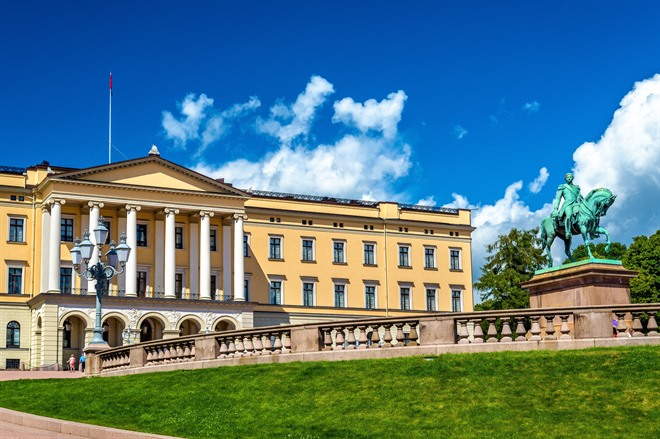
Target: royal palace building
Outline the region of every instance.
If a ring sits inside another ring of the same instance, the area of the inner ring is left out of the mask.
[[[216,180],[166,160],[153,148],[147,157],[82,169],[63,168],[44,163],[26,168],[0,167],[0,228],[5,237],[0,240],[0,327],[6,330],[6,344],[0,344],[0,368],[57,368],[72,354],[78,356],[91,339],[95,321],[96,283],[77,275],[70,252],[76,240],[102,223],[110,230],[104,253],[113,241],[119,244],[123,234],[131,251],[123,272],[109,281],[103,297],[102,329],[104,339],[112,346],[203,332],[284,324],[443,311],[472,311],[471,222],[469,210],[441,208],[236,189],[221,179]]]

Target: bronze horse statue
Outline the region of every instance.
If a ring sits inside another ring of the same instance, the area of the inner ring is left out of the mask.
[[[541,238],[549,263],[548,267],[552,267],[551,246],[556,236],[564,241],[566,254],[569,259],[574,262],[570,249],[573,235],[581,234],[590,258],[594,258],[589,246],[590,240],[598,237],[602,234],[606,235],[607,242],[606,251],[609,251],[611,242],[609,233],[599,224],[601,216],[605,216],[606,212],[616,199],[616,195],[612,194],[611,190],[603,188],[593,190],[583,199],[578,201],[579,207],[575,208],[570,220],[571,230],[567,238],[564,222],[560,221],[553,217],[547,217],[542,220],[540,225],[541,233]]]

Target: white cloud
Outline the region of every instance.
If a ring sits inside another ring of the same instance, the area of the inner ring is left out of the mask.
[[[459,140],[465,137],[468,133],[468,131],[461,126],[459,125],[455,125],[453,129],[456,137]]]
[[[233,105],[224,111],[220,112],[213,107],[214,100],[202,93],[197,99],[194,94],[190,94],[185,97],[183,102],[177,105],[183,117],[178,121],[172,113],[164,110],[162,123],[166,138],[173,140],[176,148],[187,149],[190,144],[196,145],[197,149],[193,156],[197,158],[204,152],[209,145],[221,139],[229,128],[228,122],[258,108],[261,104],[257,98],[251,97],[248,102]]]
[[[299,136],[305,136],[309,133],[317,108],[323,104],[328,96],[334,92],[333,85],[323,78],[319,76],[313,76],[307,85],[305,91],[298,96],[296,102],[289,107],[280,103],[271,107],[271,111],[270,118],[258,120],[257,126],[260,131],[275,137],[284,145],[291,145],[292,141]]]
[[[541,104],[536,101],[532,101],[534,102],[529,102],[524,104],[523,106],[523,110],[531,114],[534,113],[538,112],[540,109]]]
[[[581,186],[583,193],[598,187],[607,187],[618,196],[602,224],[612,235],[613,240],[630,241],[631,237],[643,234],[648,236],[660,228],[660,154],[660,73],[651,78],[635,83],[634,87],[622,100],[603,136],[596,142],[585,142],[573,153],[575,182]]]
[[[397,124],[401,117],[405,96],[403,92],[392,93],[378,104],[373,98],[364,103],[356,103],[350,98],[345,98],[334,105],[336,112],[332,121],[344,123],[348,129],[358,132],[344,135],[331,144],[307,144],[307,135],[319,107],[333,90],[333,85],[320,76],[314,76],[293,105],[289,106],[279,103],[270,108],[270,119],[258,121],[258,131],[275,137],[281,142],[278,149],[268,153],[256,162],[238,160],[219,165],[201,162],[194,168],[199,172],[215,177],[222,177],[233,183],[236,187],[364,199],[389,199],[392,195],[390,183],[406,175],[411,167],[411,147],[397,137]]]
[[[403,91],[399,90],[398,92],[389,94],[387,98],[379,102],[374,99],[370,99],[363,103],[356,102],[350,97],[344,98],[334,103],[335,114],[333,117],[333,122],[342,122],[348,125],[353,124],[364,133],[366,133],[371,130],[380,131],[385,139],[393,139],[397,133],[397,126],[400,121],[404,103],[407,97]]]
[[[540,169],[538,177],[532,182],[528,185],[528,189],[533,193],[539,193],[544,186],[549,176],[548,169],[544,167]]]
[[[428,207],[436,206],[437,203],[436,202],[434,198],[434,196],[430,196],[419,200],[416,204],[418,205],[425,206],[430,206]]]

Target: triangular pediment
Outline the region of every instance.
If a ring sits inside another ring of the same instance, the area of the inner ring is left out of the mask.
[[[148,157],[120,162],[53,175],[52,179],[83,182],[105,183],[110,186],[119,185],[124,186],[165,189],[169,190],[211,193],[245,197],[249,195],[227,184],[213,179],[179,165],[156,156],[148,156]]]

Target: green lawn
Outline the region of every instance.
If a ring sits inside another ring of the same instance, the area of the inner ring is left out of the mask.
[[[565,437],[648,438],[660,436],[660,346],[549,352],[508,352],[358,361],[278,364],[135,375],[123,377],[70,380],[28,380],[0,383],[0,405],[12,409],[53,417],[126,429],[193,438],[269,437],[284,438],[330,438],[543,437]]]

